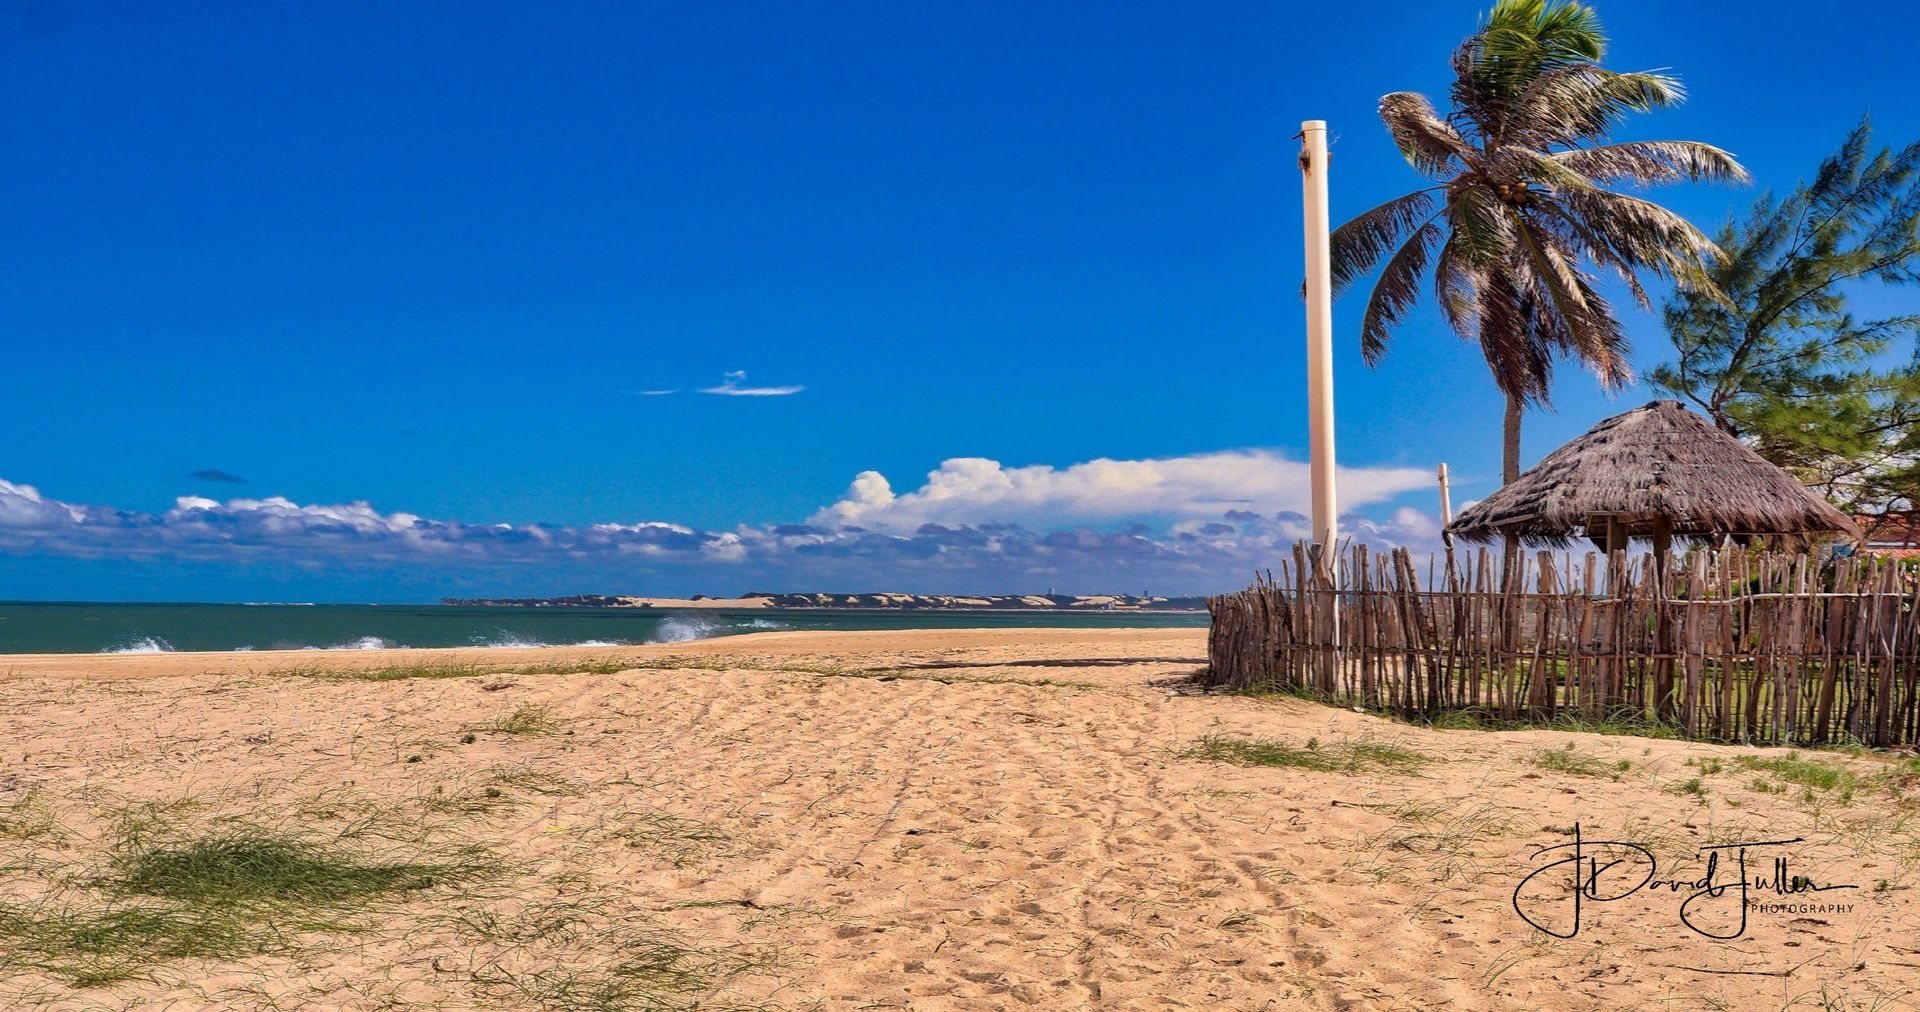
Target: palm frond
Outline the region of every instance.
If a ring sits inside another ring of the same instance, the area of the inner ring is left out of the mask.
[[[1531,302],[1506,268],[1484,272],[1477,287],[1478,340],[1497,386],[1508,396],[1525,403],[1548,404],[1551,379],[1551,355],[1536,326]]]
[[[1550,156],[1557,163],[1589,180],[1597,182],[1629,182],[1647,184],[1681,181],[1747,183],[1751,178],[1731,153],[1707,144],[1688,141],[1638,141],[1559,151]]]
[[[1454,332],[1463,339],[1472,339],[1478,331],[1478,304],[1482,273],[1470,263],[1458,240],[1458,233],[1450,233],[1442,243],[1434,268],[1434,292],[1443,318]]]
[[[1705,266],[1721,257],[1719,249],[1711,240],[1683,217],[1653,202],[1599,188],[1557,192],[1552,199],[1606,244],[1620,260],[1638,270],[1647,270],[1685,284],[1704,283],[1710,287],[1713,283],[1705,277]]]
[[[1503,145],[1498,154],[1497,162],[1510,171],[1532,182],[1541,183],[1554,190],[1591,189],[1598,184],[1545,152],[1529,147],[1510,144]]]
[[[1418,229],[1388,261],[1374,287],[1363,316],[1361,334],[1363,358],[1371,365],[1377,364],[1384,355],[1394,327],[1419,298],[1421,279],[1433,249],[1444,237],[1444,230],[1432,220]]]
[[[1456,239],[1465,255],[1477,264],[1485,265],[1505,257],[1512,246],[1512,207],[1482,182],[1470,181],[1452,189],[1446,210]]]
[[[1547,201],[1536,205],[1538,212],[1531,220],[1559,236],[1562,243],[1577,251],[1578,255],[1603,268],[1613,271],[1628,289],[1638,307],[1644,310],[1652,309],[1650,300],[1632,265],[1619,258],[1604,241],[1557,204]]]
[[[1592,8],[1580,0],[1497,0],[1487,21],[1452,54],[1451,111],[1444,118],[1424,95],[1401,91],[1382,98],[1379,112],[1405,159],[1420,172],[1443,181],[1443,197],[1405,197],[1364,214],[1335,233],[1335,285],[1342,290],[1385,262],[1362,318],[1361,351],[1374,364],[1420,294],[1424,274],[1431,270],[1434,297],[1448,326],[1464,338],[1477,341],[1502,392],[1523,403],[1547,404],[1554,364],[1562,355],[1579,359],[1611,387],[1631,380],[1625,331],[1589,271],[1617,273],[1638,304],[1650,308],[1642,274],[1671,278],[1684,290],[1717,295],[1706,268],[1720,256],[1714,243],[1684,219],[1659,205],[1611,191],[1609,184],[1746,180],[1746,174],[1731,154],[1709,145],[1675,141],[1605,143],[1625,116],[1682,102],[1685,93],[1677,79],[1662,72],[1618,73],[1599,66],[1607,42]]]
[[[1528,272],[1523,278],[1552,305],[1558,315],[1568,320],[1570,325],[1577,326],[1591,311],[1579,288],[1579,273],[1548,234],[1544,230],[1524,224],[1515,230],[1519,251],[1524,257]]]
[[[1631,112],[1644,112],[1677,104],[1685,97],[1678,79],[1657,73],[1617,73],[1589,63],[1546,70],[1531,81],[1505,118],[1499,135],[1503,141],[1527,144],[1541,149],[1605,137]]]
[[[1435,201],[1431,190],[1420,190],[1384,203],[1354,218],[1333,231],[1330,238],[1332,288],[1336,296],[1342,294],[1354,281],[1370,272],[1384,255],[1405,236],[1413,232],[1435,214]]]
[[[1440,176],[1451,170],[1474,168],[1479,162],[1479,153],[1453,126],[1440,116],[1425,96],[1411,92],[1395,92],[1382,97],[1378,112],[1403,156],[1414,168],[1430,176]]]
[[[1616,390],[1632,384],[1636,380],[1630,357],[1631,343],[1617,315],[1599,292],[1593,288],[1590,279],[1581,276],[1577,282],[1582,298],[1589,308],[1589,332],[1581,337],[1577,352],[1583,364],[1593,371],[1605,389]]]
[[[1553,233],[1528,221],[1517,232],[1529,271],[1514,273],[1533,297],[1535,324],[1541,338],[1569,352],[1596,374],[1603,386],[1611,389],[1630,381],[1632,374],[1625,352],[1628,341],[1612,309],[1591,284],[1591,279],[1577,267],[1568,251],[1561,247]]]
[[[1499,106],[1514,101],[1540,73],[1571,65],[1598,61],[1605,54],[1606,38],[1595,12],[1581,3],[1548,3],[1543,0],[1499,0],[1481,30],[1461,45],[1454,58],[1457,80],[1456,97]]]

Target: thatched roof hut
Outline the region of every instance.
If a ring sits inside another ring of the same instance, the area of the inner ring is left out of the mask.
[[[1602,421],[1585,434],[1554,451],[1512,483],[1461,513],[1446,529],[1452,536],[1475,543],[1512,537],[1563,544],[1582,534],[1603,548],[1625,548],[1627,538],[1651,538],[1662,555],[1670,537],[1781,535],[1861,537],[1852,520],[1773,464],[1677,402],[1664,399]]]

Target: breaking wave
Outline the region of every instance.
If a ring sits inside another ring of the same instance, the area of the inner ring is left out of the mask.
[[[663,620],[649,643],[676,643],[708,638],[722,634],[725,630],[724,624],[705,617],[673,617]]]
[[[258,651],[377,650],[416,647],[463,647],[522,649],[561,647],[608,649],[646,644],[672,644],[754,632],[791,629],[790,624],[770,618],[738,615],[669,613],[655,616],[635,615],[638,622],[617,629],[603,625],[597,632],[631,632],[630,637],[574,638],[557,629],[547,639],[527,630],[513,631],[496,625],[441,631],[431,629],[389,628],[390,636],[372,634],[358,635],[343,629],[279,638],[270,636],[271,629],[250,628],[234,636],[230,628],[237,624],[226,618],[217,630],[219,635],[233,635],[233,646],[202,643],[210,637],[206,631],[179,631],[195,645],[183,649],[221,649],[231,651]],[[123,632],[120,639],[96,650],[102,654],[167,654],[180,649],[163,636]],[[575,626],[574,637],[586,632]],[[247,609],[258,615],[265,610]]]
[[[348,642],[334,644],[324,649],[351,650],[364,650],[387,649],[395,648],[401,645],[391,640],[376,636],[364,636]]]
[[[756,618],[745,622],[732,622],[704,616],[673,616],[662,621],[650,643],[679,643],[750,631],[786,629],[790,627],[773,620]]]
[[[123,645],[106,649],[99,652],[110,654],[145,654],[174,652],[175,648],[165,640],[157,637],[148,636],[135,639]]]
[[[628,645],[620,641],[592,639],[568,643],[551,643],[514,634],[503,632],[491,638],[476,636],[472,638],[475,646],[495,648],[537,648],[557,646],[586,647],[612,647]]]

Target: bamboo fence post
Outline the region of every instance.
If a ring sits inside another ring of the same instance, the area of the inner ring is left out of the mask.
[[[1667,722],[1688,737],[1780,744],[1920,744],[1920,583],[1897,566],[1866,559],[1822,559],[1803,553],[1748,553],[1736,546],[1696,550],[1667,568],[1617,552],[1578,560],[1543,552],[1522,566],[1481,551],[1430,559],[1424,577],[1406,548],[1376,554],[1365,546],[1343,545],[1320,557],[1301,544],[1276,569],[1256,574],[1248,590],[1209,599],[1208,683],[1218,686],[1308,691],[1333,701],[1428,717],[1454,710],[1473,710],[1504,718],[1549,718],[1564,709],[1599,718],[1625,713]]]

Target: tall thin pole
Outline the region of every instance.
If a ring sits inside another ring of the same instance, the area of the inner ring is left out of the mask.
[[[1337,535],[1331,307],[1330,229],[1328,205],[1328,161],[1325,120],[1303,121],[1300,159],[1303,187],[1305,252],[1311,497],[1313,539],[1328,554],[1335,548]]]
[[[1442,462],[1437,465],[1437,474],[1440,510],[1443,526],[1450,524],[1452,519],[1450,500],[1450,488],[1448,467],[1446,463]]]

